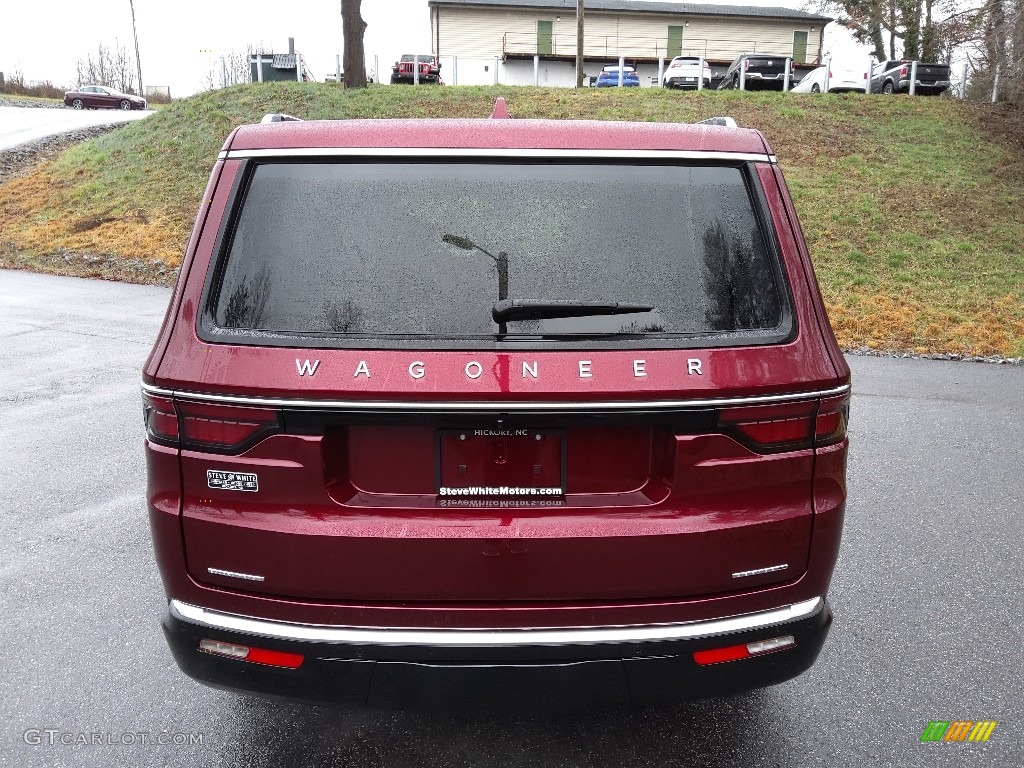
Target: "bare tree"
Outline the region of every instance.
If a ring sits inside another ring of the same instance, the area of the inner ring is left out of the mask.
[[[364,33],[367,25],[361,17],[360,8],[361,0],[341,0],[341,10],[343,33],[343,63],[345,88],[365,88],[367,85],[364,50]]]
[[[1019,106],[1024,103],[1024,0],[982,0],[981,4],[961,9],[948,19],[939,45],[954,49],[966,56],[970,71],[969,86],[965,89],[968,97],[986,101],[993,98]]]
[[[136,75],[134,63],[124,47],[116,40],[112,47],[102,43],[98,44],[96,54],[88,53],[78,60],[76,67],[76,85],[102,85],[126,93],[137,93],[136,84]]]
[[[873,55],[880,60],[897,58],[898,48],[903,58],[933,61],[944,60],[946,28],[961,6],[974,0],[818,0],[817,6],[825,11],[836,13],[840,24],[847,27],[858,41],[871,46]]]
[[[204,86],[206,90],[215,90],[219,88],[250,82],[252,78],[251,71],[251,55],[257,51],[250,43],[245,50],[235,49],[226,52],[213,60],[204,79]]]

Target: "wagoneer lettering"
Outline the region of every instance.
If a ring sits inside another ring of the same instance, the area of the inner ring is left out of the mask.
[[[542,379],[542,371],[538,360],[529,361],[523,360],[521,364],[521,379]],[[296,359],[295,364],[299,376],[315,376],[320,365],[320,360],[302,360]],[[428,378],[428,371],[425,361],[414,361],[408,365],[408,374],[410,378],[417,380]],[[471,361],[465,365],[465,376],[470,379],[479,379],[483,372],[483,365],[477,361]],[[702,360],[690,358],[686,362],[686,376],[703,375]],[[592,370],[593,360],[578,360],[577,365],[579,378],[593,378]],[[647,376],[646,360],[634,360],[631,364],[632,375],[638,378]],[[372,378],[368,361],[360,361],[354,370],[353,377]]]
[[[827,596],[844,520],[850,374],[830,329],[782,173],[761,133],[732,126],[485,119],[279,122],[239,127],[215,160],[203,216],[190,242],[164,326],[143,371],[149,521],[167,600],[163,629],[179,668],[202,683],[243,692],[358,706],[476,711],[491,707],[531,712],[721,696],[790,679],[814,664],[832,622]],[[671,200],[671,206],[638,205],[637,200]]]

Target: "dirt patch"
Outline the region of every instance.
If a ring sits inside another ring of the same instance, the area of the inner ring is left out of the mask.
[[[18,250],[13,243],[0,243],[0,267],[67,276],[95,278],[138,284],[173,286],[177,278],[178,268],[156,259],[149,260],[108,255],[99,255],[62,249],[52,254],[28,254]]]
[[[975,115],[980,130],[989,135],[1014,145],[1024,151],[1024,110],[1005,104],[971,104],[972,111]]]
[[[113,216],[109,210],[74,216],[82,207],[74,201],[73,181],[52,171],[52,164],[43,161],[18,178],[10,180],[2,189],[10,194],[0,197],[0,239],[17,243],[21,252],[42,254],[55,251],[54,245],[60,243],[65,252],[115,255],[123,258],[148,260],[176,267],[180,262],[188,234],[188,225],[171,213],[150,211],[145,213],[138,209]]]
[[[948,353],[965,356],[986,356],[1003,357],[1015,355],[1016,341],[1024,335],[1024,309],[1018,296],[1009,295],[985,304],[978,304],[951,309],[934,307],[910,298],[865,293],[849,295],[838,301],[826,301],[828,314],[840,345],[846,348],[865,347],[872,350],[892,352],[909,351],[917,354]]]

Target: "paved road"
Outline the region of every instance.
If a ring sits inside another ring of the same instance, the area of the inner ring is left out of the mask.
[[[846,537],[831,596],[837,618],[819,664],[796,681],[741,697],[652,710],[595,713],[557,719],[506,718],[458,720],[433,716],[341,711],[249,699],[197,686],[177,672],[157,627],[163,601],[145,520],[138,374],[169,298],[166,289],[0,271],[0,766],[234,766],[331,765],[358,766],[898,766],[1020,766],[1024,760],[1024,530],[1023,367],[854,357],[853,447]],[[999,720],[988,744],[918,742],[928,720]],[[141,734],[200,734],[203,746],[140,745]],[[80,734],[122,744],[61,745]],[[54,747],[45,732],[26,742],[26,729],[53,729]]]
[[[0,151],[28,142],[82,128],[124,122],[141,119],[153,114],[153,110],[85,110],[11,107],[0,107]]]

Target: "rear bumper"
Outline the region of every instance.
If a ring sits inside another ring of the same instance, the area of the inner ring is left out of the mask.
[[[413,84],[416,80],[415,75],[406,73],[396,74],[392,73],[392,80],[399,82]],[[439,81],[439,75],[425,75],[421,74],[419,77],[419,83],[434,83]]]
[[[372,629],[278,622],[214,612],[172,600],[164,620],[164,632],[179,667],[192,678],[214,687],[286,698],[382,708],[478,712],[482,710],[549,712],[628,704],[643,705],[728,695],[781,682],[799,675],[813,664],[826,638],[832,615],[827,601],[819,598],[766,611],[708,621],[641,626],[562,629],[479,630]],[[276,668],[198,651],[201,638],[303,655],[299,669]],[[785,649],[739,660],[702,666],[695,661],[693,652],[755,642],[790,635],[796,643]]]
[[[938,81],[925,83],[917,79],[915,87],[915,93],[925,95],[939,95],[949,88],[949,81]],[[909,93],[910,87],[910,79],[900,79],[896,90],[902,93]]]
[[[760,73],[746,73],[744,87],[748,90],[784,90],[785,80],[784,74],[780,74],[776,75],[772,74],[765,75]],[[791,78],[790,84],[795,84]]]
[[[698,86],[698,78],[694,77],[679,76],[667,77],[664,84],[668,87],[684,89],[696,89]],[[703,88],[710,88],[711,79],[704,77],[703,84]]]

